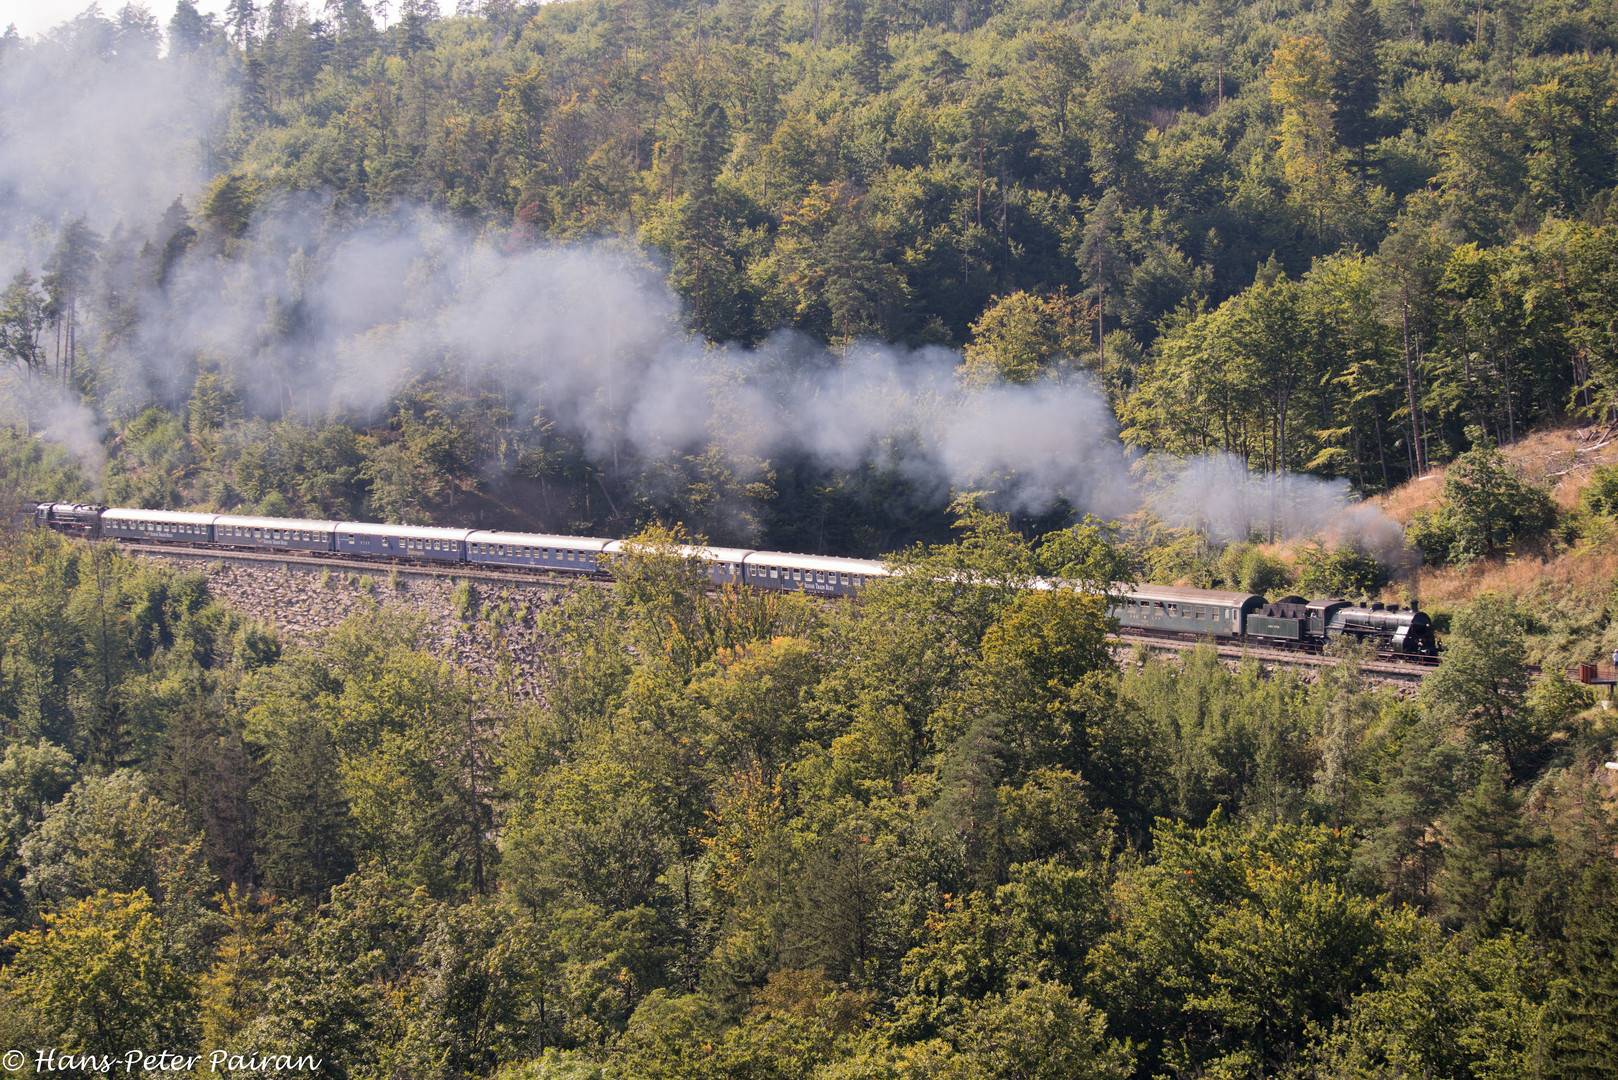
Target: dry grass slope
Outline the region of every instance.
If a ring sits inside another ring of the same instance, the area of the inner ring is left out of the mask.
[[[1587,523],[1583,536],[1540,543],[1459,569],[1423,567],[1419,569],[1414,591],[1428,610],[1441,617],[1487,593],[1515,597],[1530,614],[1530,649],[1535,659],[1549,667],[1609,656],[1618,642],[1618,625],[1609,625],[1607,614],[1618,576],[1618,533],[1607,520]],[[1560,509],[1573,509],[1596,466],[1618,464],[1618,435],[1610,429],[1572,426],[1538,432],[1502,449],[1529,480],[1547,487]],[[1391,518],[1405,525],[1422,511],[1436,509],[1442,497],[1443,469],[1409,483],[1375,501]]]

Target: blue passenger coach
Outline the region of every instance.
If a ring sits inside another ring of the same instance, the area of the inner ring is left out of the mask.
[[[214,542],[212,525],[217,515],[185,512],[115,508],[103,511],[101,515],[101,537],[163,542]]]
[[[798,591],[831,595],[854,595],[872,578],[889,576],[884,563],[871,560],[836,558],[789,553],[754,551],[744,558],[746,583],[756,587],[786,591]]]
[[[750,549],[688,545],[680,545],[675,552],[679,557],[698,560],[704,564],[709,580],[717,586],[742,584],[744,578],[744,560],[757,552]],[[621,553],[634,547],[635,541],[613,540],[605,544],[604,555],[609,564],[617,560]]]
[[[275,550],[332,551],[338,522],[332,521],[269,518],[219,514],[214,521],[215,542],[222,545]]]
[[[384,525],[350,522],[337,523],[335,550],[339,554],[448,562],[466,562],[465,543],[472,530],[398,525]]]
[[[586,537],[482,531],[474,531],[467,536],[467,561],[482,565],[544,569],[572,573],[593,573],[600,569],[600,556],[610,543],[604,539]]]

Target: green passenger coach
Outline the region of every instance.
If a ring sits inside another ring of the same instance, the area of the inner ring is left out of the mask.
[[[1128,592],[1109,611],[1125,627],[1222,636],[1243,634],[1250,614],[1265,604],[1264,596],[1246,593],[1157,586],[1147,585]]]

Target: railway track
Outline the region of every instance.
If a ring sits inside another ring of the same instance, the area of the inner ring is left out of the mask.
[[[1317,650],[1270,648],[1247,643],[1212,641],[1216,652],[1221,657],[1236,659],[1252,659],[1260,662],[1305,667],[1329,667],[1340,662],[1338,658],[1326,655]],[[1406,661],[1375,659],[1361,663],[1361,671],[1390,681],[1418,683],[1436,666],[1436,662]],[[1182,637],[1145,634],[1131,631],[1118,634],[1113,640],[1122,645],[1144,645],[1150,648],[1180,652],[1191,651],[1210,639],[1206,638],[1194,640]]]
[[[203,563],[220,561],[293,567],[375,576],[392,573],[407,577],[478,580],[552,591],[567,589],[581,580],[592,581],[596,578],[490,570],[471,566],[390,560],[385,563],[317,553],[283,554],[269,551],[197,547],[180,544],[125,542],[119,546],[133,553]],[[1254,659],[1260,662],[1319,668],[1337,663],[1337,659],[1320,653],[1318,649],[1291,649],[1264,647],[1246,643],[1214,643],[1221,657]],[[1395,681],[1418,682],[1436,662],[1377,660],[1362,663],[1362,671]],[[1122,645],[1143,644],[1153,648],[1171,651],[1190,651],[1206,640],[1174,635],[1158,635],[1129,631],[1113,639]]]
[[[482,568],[469,564],[448,565],[397,559],[383,562],[310,552],[283,554],[269,551],[194,547],[181,544],[122,542],[119,549],[136,553],[203,562],[237,562],[259,564],[278,564],[382,577],[394,572],[403,577],[429,577],[477,580],[518,584],[535,588],[558,590],[566,588],[580,580],[593,581],[600,579],[589,576],[564,576],[540,573],[507,572]]]

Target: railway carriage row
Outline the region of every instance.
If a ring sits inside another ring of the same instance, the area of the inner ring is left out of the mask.
[[[626,548],[626,541],[584,537],[350,522],[273,518],[44,503],[33,509],[33,524],[82,537],[291,553],[326,553],[359,559],[541,571],[564,575],[611,575],[615,560]],[[1276,647],[1315,648],[1342,636],[1373,642],[1382,654],[1429,660],[1438,656],[1431,620],[1425,613],[1390,605],[1357,606],[1343,599],[1308,600],[1294,595],[1271,601],[1258,594],[1147,585],[1123,590],[1110,611],[1125,629],[1160,635],[1252,640]],[[687,547],[682,553],[702,560],[713,583],[836,596],[856,595],[869,581],[891,573],[880,561],[720,547]]]

